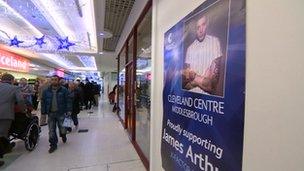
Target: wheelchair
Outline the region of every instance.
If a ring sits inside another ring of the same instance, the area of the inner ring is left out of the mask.
[[[25,111],[16,111],[16,108],[15,111],[15,120],[12,122],[9,133],[10,137],[10,142],[17,139],[23,140],[26,150],[31,151],[33,151],[36,147],[38,143],[40,135],[41,129],[39,125],[39,118],[31,113],[32,109],[28,107]]]

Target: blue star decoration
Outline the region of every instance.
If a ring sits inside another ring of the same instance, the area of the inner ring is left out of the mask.
[[[14,46],[19,47],[19,44],[24,42],[25,41],[21,41],[17,39],[17,36],[16,36],[12,39],[10,39],[10,46]]]
[[[41,49],[42,47],[42,45],[47,43],[44,41],[45,35],[44,35],[40,38],[36,38],[35,36],[36,41],[35,45],[38,45]]]
[[[60,45],[58,46],[58,50],[64,49],[69,50],[70,45],[71,46],[74,46],[75,44],[76,43],[69,42],[68,37],[64,38],[66,39],[59,38],[57,37],[58,42],[59,40]]]

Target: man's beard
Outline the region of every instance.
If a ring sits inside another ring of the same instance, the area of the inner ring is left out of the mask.
[[[203,42],[206,36],[206,34],[205,34],[201,37],[203,38],[199,38],[196,34],[196,38],[199,42]]]
[[[59,84],[53,84],[51,85],[54,89],[55,88],[59,87]]]

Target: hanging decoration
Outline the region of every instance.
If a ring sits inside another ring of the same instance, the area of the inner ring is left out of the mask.
[[[37,52],[50,53],[71,53],[71,51],[70,52],[72,46],[76,46],[80,48],[81,48],[85,47],[81,44],[84,42],[72,42],[70,41],[68,36],[64,37],[66,38],[47,36],[49,35],[43,35],[40,37],[33,37],[21,35],[21,41],[20,39],[20,35],[16,35],[12,38],[6,31],[0,30],[0,43],[7,44],[7,45],[12,47],[14,46],[20,48],[25,48],[30,49]],[[74,52],[73,48],[72,52]]]
[[[60,27],[55,29],[48,19],[48,16],[52,16],[53,11],[45,8],[49,8],[55,10],[59,9],[69,14],[71,8],[88,6],[91,3],[83,2],[79,3],[75,1],[52,0],[52,2],[41,2],[30,0],[0,0],[0,18],[10,21],[10,20],[18,25],[22,25],[28,27],[24,29],[16,28],[16,30],[9,27],[3,27],[0,23],[0,44],[4,44],[8,46],[30,50],[39,53],[71,54],[77,52],[85,52],[92,53],[97,52],[97,44],[92,45],[87,33],[89,31],[85,26],[78,28],[81,32],[74,33],[70,32],[75,30],[66,31]],[[62,17],[62,21],[65,21],[65,17]],[[73,10],[70,16],[73,16]]]
[[[69,50],[70,45],[71,46],[74,46],[75,44],[76,43],[69,42],[68,37],[64,38],[66,39],[59,38],[57,37],[58,42],[59,40],[60,45],[58,46],[58,50],[64,49]]]
[[[23,43],[25,41],[22,41],[18,40],[17,36],[16,36],[12,39],[10,39],[10,46],[14,46],[19,47],[19,44]]]
[[[44,34],[41,38],[37,38],[35,37],[36,42],[35,45],[38,45],[41,49],[42,47],[42,45],[47,43],[44,41],[45,37],[45,36]]]
[[[5,44],[12,47],[14,46],[15,47],[28,49],[36,52],[49,53],[56,53],[60,54],[71,53],[76,52],[78,48],[83,49],[87,49],[88,51],[94,49],[96,49],[96,47],[90,47],[85,45],[87,41],[70,41],[68,35],[64,38],[59,37],[55,36],[43,35],[40,37],[21,35],[14,35],[13,39],[6,31],[5,31],[0,29],[0,44]],[[73,47],[72,49],[70,48]]]

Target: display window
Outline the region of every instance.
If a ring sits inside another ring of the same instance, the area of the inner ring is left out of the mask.
[[[119,85],[118,100],[118,105],[120,109],[117,113],[123,125],[127,131],[130,139],[146,168],[149,169],[150,133],[150,123],[151,109],[150,105],[151,93],[151,53],[152,21],[152,1],[149,0],[147,4],[127,39],[122,49],[119,54],[117,68],[118,66],[117,84]]]
[[[137,29],[137,44],[136,53],[137,51],[136,60],[136,103],[136,141],[143,153],[146,158],[149,159],[150,141],[150,120],[151,112],[150,114],[151,94],[151,40],[152,34],[151,30],[152,26],[152,10],[150,9],[143,19],[139,25]]]

